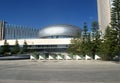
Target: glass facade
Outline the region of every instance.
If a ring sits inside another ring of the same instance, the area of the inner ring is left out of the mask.
[[[29,45],[28,48],[29,50],[33,50],[33,49],[38,52],[48,53],[53,52],[66,52],[68,47],[68,45]]]
[[[50,42],[46,40],[43,39],[48,39],[50,38],[50,40],[53,39],[64,38],[64,39],[68,38],[72,38],[77,31],[81,31],[78,27],[74,27],[70,25],[59,25],[53,28],[49,27],[42,30],[37,28],[32,28],[24,26],[17,25],[7,24],[7,23],[3,21],[4,22],[0,22],[1,24],[0,23],[1,27],[0,25],[1,30],[0,32],[2,33],[1,38],[1,40],[7,40],[11,42],[9,42],[8,42],[12,49],[13,45],[12,42],[13,44],[14,40],[18,40],[18,44],[19,42],[19,39],[23,39],[21,40],[20,41],[24,40],[28,40],[25,42],[29,43],[28,46],[28,52],[32,52],[34,51],[40,53],[38,52],[43,53],[58,53],[67,52],[67,50],[69,43],[67,42],[68,43],[60,42],[59,44],[59,41],[57,45],[56,41],[54,45],[54,41]],[[42,45],[45,43],[42,43],[38,42],[42,40],[34,40],[35,39],[42,39],[46,42],[49,42],[44,44],[46,45]],[[34,41],[34,43],[30,43],[33,38]],[[64,30],[62,32],[58,31],[60,30]],[[20,44],[22,48],[23,45],[24,44]],[[41,34],[39,34],[40,32],[41,30]],[[51,33],[55,32],[54,33],[54,34]],[[48,31],[51,30],[53,31]],[[49,43],[51,42],[51,44]],[[59,27],[60,26],[62,27]],[[10,44],[11,43],[11,46]]]
[[[48,38],[52,39],[61,38],[74,38],[71,36],[63,35],[65,36],[59,35],[54,35],[56,36],[52,36],[42,37],[43,38]]]
[[[4,32],[5,36],[4,34],[4,39],[25,39],[34,38],[38,38],[38,35],[39,29],[35,28],[26,27],[22,26],[18,26],[9,24],[5,24],[5,28]]]

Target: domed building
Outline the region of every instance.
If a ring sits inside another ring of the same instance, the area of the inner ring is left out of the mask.
[[[41,43],[42,45],[37,46],[40,47],[39,51],[44,52],[52,53],[50,52],[56,53],[67,52],[68,45],[71,43],[71,38],[73,38],[76,34],[77,33],[81,33],[81,29],[78,27],[74,25],[60,24],[62,25],[53,25],[42,28],[39,32],[39,39],[40,37],[39,41],[44,42],[44,44]]]
[[[11,26],[3,26],[3,23],[2,25],[1,23],[2,27],[0,26],[1,31],[2,35],[0,35],[1,40],[0,41],[0,46],[4,45],[5,40],[7,40],[7,43],[11,46],[15,45],[16,40],[18,41],[19,45],[23,46],[25,41],[27,42],[28,47],[28,51],[30,52],[32,52],[30,51],[34,49],[34,51],[41,53],[66,53],[67,51],[68,46],[71,42],[71,38],[73,38],[78,32],[81,33],[81,29],[79,27],[72,25],[63,24],[55,25],[48,26],[43,28],[39,30],[30,29],[30,30],[26,28],[23,27],[23,28],[16,26],[18,27],[12,27],[11,29]],[[37,36],[35,35],[38,34]],[[4,36],[5,34],[5,38]],[[3,31],[4,30],[6,31]],[[4,32],[6,33],[3,33]]]
[[[72,25],[67,25],[63,24],[65,25],[61,24],[63,25],[55,25],[49,26],[44,28],[39,31],[39,37],[42,38],[71,38],[75,36],[77,32],[78,33],[79,32],[80,34],[81,31],[79,27]]]

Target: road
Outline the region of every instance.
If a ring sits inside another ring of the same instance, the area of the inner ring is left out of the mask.
[[[75,60],[61,61],[54,61],[56,60],[48,61],[39,61],[21,60],[12,60],[8,61],[0,61],[0,83],[120,83],[120,64],[118,63],[103,61],[96,61],[88,60],[90,61],[82,60],[78,60],[80,61]]]

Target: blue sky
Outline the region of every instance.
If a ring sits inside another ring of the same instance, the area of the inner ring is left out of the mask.
[[[90,29],[90,26],[92,21],[96,21],[98,20],[97,9],[97,0],[0,0],[0,20],[4,20],[8,22],[10,24],[20,25],[33,27],[42,28],[49,25],[58,24],[70,24],[75,25],[82,28],[84,22],[88,22],[87,23]]]

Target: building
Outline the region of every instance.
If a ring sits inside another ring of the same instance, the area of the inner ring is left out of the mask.
[[[7,39],[5,40],[12,39],[23,39],[34,38],[38,38],[38,35],[39,29],[35,28],[28,27],[24,26],[18,25],[7,24],[6,22],[2,21],[0,21],[0,40],[2,40]]]
[[[101,31],[103,35],[104,35],[106,27],[109,25],[110,25],[111,19],[111,13],[112,1],[114,0],[97,0],[98,12],[98,19],[100,31]]]
[[[6,23],[2,22],[0,22],[1,24],[0,29],[1,29],[0,33],[3,35],[0,35],[1,36],[0,45],[0,46],[4,45],[4,41],[7,40],[7,41],[11,46],[15,45],[15,41],[17,40],[20,46],[21,44],[21,47],[24,43],[24,41],[26,41],[28,45],[28,50],[31,52],[34,48],[34,51],[42,53],[66,53],[67,51],[68,46],[71,42],[71,38],[73,38],[76,34],[77,32],[81,32],[81,29],[79,27],[72,25],[64,25],[66,24],[58,25],[54,25],[43,28],[42,29],[28,28],[20,26],[10,25]]]
[[[5,22],[2,22],[1,20],[0,25],[0,40],[3,40],[4,38],[4,32]]]

